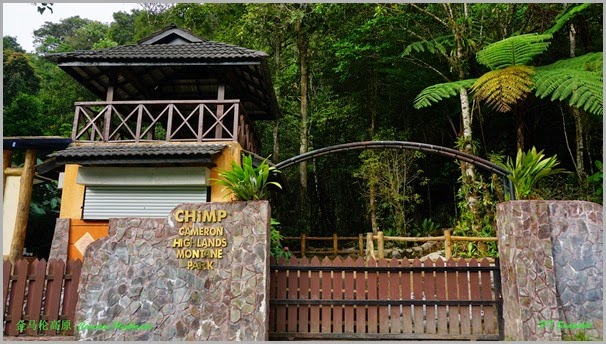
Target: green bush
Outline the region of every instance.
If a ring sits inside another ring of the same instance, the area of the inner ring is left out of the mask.
[[[554,168],[560,163],[557,159],[557,154],[546,159],[543,151],[537,152],[535,146],[526,153],[519,149],[514,163],[509,156],[505,164],[497,162],[500,166],[507,169],[512,172],[507,178],[512,181],[514,186],[516,199],[522,200],[527,199],[540,199],[541,197],[537,191],[536,184],[541,180],[549,176],[561,173],[569,173],[565,170],[560,168]]]
[[[269,166],[266,159],[261,162],[257,168],[253,167],[252,156],[243,154],[241,166],[232,161],[232,171],[223,170],[219,170],[220,179],[214,179],[218,185],[224,186],[224,190],[229,190],[234,194],[237,200],[241,201],[262,200],[267,199],[267,186],[273,185],[281,189],[281,185],[277,182],[269,181],[268,180],[271,173],[279,173],[278,169]]]

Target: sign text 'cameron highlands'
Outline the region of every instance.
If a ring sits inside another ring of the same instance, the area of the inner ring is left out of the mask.
[[[217,259],[222,259],[224,247],[227,247],[227,239],[225,236],[224,227],[220,226],[221,222],[228,216],[226,210],[177,210],[175,213],[175,220],[183,225],[178,229],[179,237],[174,239],[171,246],[177,249],[177,258],[186,261],[185,268],[189,269],[208,270],[213,270]]]

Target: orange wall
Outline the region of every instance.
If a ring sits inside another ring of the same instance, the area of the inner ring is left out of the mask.
[[[78,165],[69,164],[65,166],[64,181],[62,192],[60,214],[60,218],[81,219],[82,211],[82,207],[84,199],[85,187],[76,183],[78,169]]]
[[[211,176],[211,202],[224,202],[233,200],[233,196],[230,196],[230,191],[222,191],[224,187],[216,184],[215,178],[219,180],[218,169],[227,170],[231,170],[232,162],[241,163],[241,155],[242,149],[239,143],[235,142],[226,142],[227,146],[223,150],[221,155],[215,161],[216,167],[211,169],[210,178]]]
[[[71,222],[69,238],[68,251],[68,258],[78,259],[83,260],[83,254],[74,245],[78,240],[88,232],[94,240],[104,237],[108,235],[108,221],[94,221],[72,220]]]

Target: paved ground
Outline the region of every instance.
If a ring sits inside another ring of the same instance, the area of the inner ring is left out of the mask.
[[[73,336],[17,336],[19,337],[11,336],[4,336],[3,339],[5,341],[75,341],[75,337]]]

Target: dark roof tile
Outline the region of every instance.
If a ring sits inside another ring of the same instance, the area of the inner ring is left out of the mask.
[[[223,144],[210,144],[206,143],[188,144],[138,144],[134,143],[122,144],[109,144],[105,143],[103,144],[81,145],[71,146],[64,150],[56,152],[51,155],[56,157],[61,160],[77,160],[83,158],[121,158],[132,157],[187,156],[213,155],[219,153],[227,145]]]

